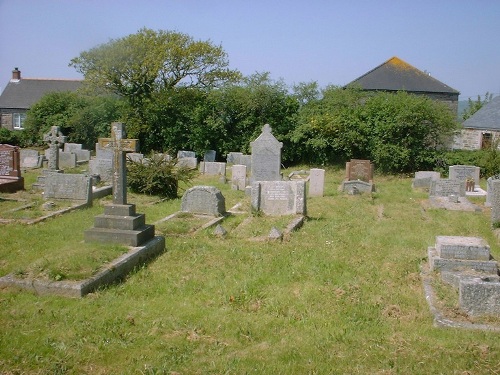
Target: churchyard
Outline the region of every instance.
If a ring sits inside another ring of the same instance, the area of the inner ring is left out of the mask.
[[[284,170],[279,163],[281,144],[272,135],[268,124],[252,145],[252,156],[231,155],[248,163],[251,174],[244,173],[248,164],[224,165],[205,158],[199,174],[190,184],[182,187],[176,200],[129,192],[125,176],[126,151],[139,160],[134,139],[126,139],[122,123],[112,123],[111,138],[99,139],[100,151],[112,159],[113,171],[102,174],[110,177],[113,188],[103,195],[90,188],[87,163],[61,170],[57,159],[48,160],[49,169],[24,169],[21,177],[15,150],[5,147],[1,165],[8,184],[22,181],[26,189],[0,193],[0,365],[1,373],[109,374],[201,374],[212,373],[361,374],[498,373],[500,369],[498,264],[500,249],[498,235],[499,199],[497,179],[482,180],[475,166],[452,166],[449,180],[429,170],[410,176],[378,175],[371,161],[351,159],[346,165],[324,169],[304,166]],[[56,128],[46,136],[48,142],[66,142]],[[197,164],[196,156],[185,152],[183,163]],[[111,166],[103,156],[94,166]],[[489,200],[482,192],[491,184]]]

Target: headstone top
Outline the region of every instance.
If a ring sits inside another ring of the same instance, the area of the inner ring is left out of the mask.
[[[49,150],[50,148],[48,163],[48,170],[54,171],[59,169],[59,146],[67,142],[67,137],[63,135],[60,130],[59,126],[52,126],[50,131],[44,135],[44,141],[49,143]]]

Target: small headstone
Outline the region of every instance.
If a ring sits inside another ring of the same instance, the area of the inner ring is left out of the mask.
[[[72,143],[65,143],[64,146],[64,152],[68,152],[69,153],[74,152],[80,150],[82,150],[82,144]]]
[[[252,184],[251,189],[251,206],[253,210],[262,212],[265,214],[273,216],[288,215],[296,215],[294,214],[306,215],[306,190],[304,181],[257,181]]]
[[[326,171],[323,169],[314,168],[310,170],[309,177],[309,196],[312,197],[317,196],[322,197],[324,194],[325,172]]]
[[[247,180],[246,175],[247,167],[244,165],[233,165],[231,169],[232,173],[231,178],[231,188],[234,190],[244,191],[247,184]]]
[[[226,163],[220,162],[208,162],[204,161],[206,162],[200,162],[200,166],[199,169],[201,174],[220,176],[226,176]]]
[[[240,152],[229,152],[226,158],[227,165],[228,164],[241,164],[239,158],[244,154]]]
[[[20,161],[20,152],[19,147],[5,144],[0,144],[0,192],[13,192],[24,189],[24,177],[21,176]]]
[[[179,150],[177,154],[177,158],[179,159],[184,158],[196,158],[196,155],[194,151]]]
[[[77,156],[75,153],[65,152],[59,151],[59,168],[63,169],[68,168],[75,168],[77,164]]]
[[[461,181],[465,183],[467,179],[472,179],[478,185],[480,178],[480,167],[468,165],[454,165],[449,167],[449,179],[453,180],[457,180]]]
[[[183,196],[181,202],[181,211],[186,212],[218,216],[224,215],[226,211],[225,206],[225,199],[220,190],[212,186],[194,186],[186,191]]]
[[[214,230],[213,234],[217,237],[225,237],[227,235],[227,231],[219,224],[217,224],[216,228]]]
[[[196,157],[184,157],[182,158],[178,158],[177,161],[177,166],[182,167],[184,167],[192,169],[196,169],[198,164],[197,159]]]
[[[278,141],[272,134],[272,130],[269,124],[265,124],[260,135],[251,144],[251,181],[278,181],[282,180],[280,171],[281,165],[281,150],[283,143]]]
[[[214,150],[207,150],[204,155],[204,162],[215,162],[216,158],[216,151]]]
[[[88,162],[90,159],[90,150],[81,149],[79,150],[72,151],[76,156],[77,163],[80,162]]]
[[[456,195],[460,197],[465,197],[465,184],[458,180],[442,179],[437,180],[432,180],[430,185],[429,196],[432,197],[448,197],[451,195]]]
[[[349,181],[356,180],[360,180],[366,182],[373,182],[374,167],[373,162],[372,164],[370,160],[352,159],[346,163],[346,180]]]
[[[20,152],[20,158],[21,168],[37,168],[41,167],[41,158],[38,151],[37,150],[29,149],[21,149]]]
[[[92,205],[92,177],[80,174],[52,173],[45,176],[44,193],[44,199],[62,199],[74,201],[78,201],[84,204]]]
[[[412,182],[412,187],[415,188],[426,188],[426,189],[430,188],[431,182],[432,181],[439,180],[440,178],[440,174],[439,172],[431,171],[417,171]]]
[[[283,233],[278,229],[276,227],[272,227],[272,228],[268,236],[269,239],[274,240],[282,240],[283,238]]]

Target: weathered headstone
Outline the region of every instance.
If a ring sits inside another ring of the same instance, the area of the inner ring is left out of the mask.
[[[39,153],[39,151],[31,149],[21,149],[20,152],[20,158],[21,168],[37,168],[41,167],[42,163],[42,158]]]
[[[304,181],[257,181],[252,183],[251,190],[251,206],[253,210],[258,211],[271,216],[290,215],[300,214],[301,215],[306,215],[306,190]]]
[[[461,181],[465,183],[467,179],[472,179],[478,185],[480,178],[480,167],[468,165],[454,165],[449,167],[449,179],[453,180],[457,180]]]
[[[94,220],[94,228],[85,231],[85,241],[89,242],[92,241],[117,243],[133,246],[141,246],[153,239],[155,232],[154,226],[145,224],[145,214],[136,214],[136,208],[134,204],[128,204],[126,190],[127,186],[126,181],[126,152],[136,152],[138,148],[138,141],[135,139],[125,139],[125,128],[124,124],[115,122],[111,127],[111,138],[98,139],[102,148],[110,148],[113,152],[113,204],[105,206],[104,214],[96,216]]]
[[[231,178],[231,188],[234,190],[244,191],[246,187],[247,183],[246,173],[247,169],[248,168],[244,165],[233,165],[231,169],[232,173]]]
[[[177,165],[180,167],[184,167],[192,169],[196,169],[197,167],[197,158],[195,157],[184,157],[182,158],[178,158],[177,161]]]
[[[352,159],[348,162],[346,162],[346,177],[341,186],[341,190],[349,194],[354,195],[361,193],[370,193],[376,190],[373,181],[374,166],[370,160]]]
[[[196,155],[194,151],[179,150],[177,154],[177,158],[179,159],[186,158],[196,158]]]
[[[49,143],[48,168],[49,171],[59,171],[59,151],[60,145],[66,143],[67,137],[62,134],[58,126],[52,126],[50,131],[44,135],[44,141]]]
[[[458,180],[442,179],[437,180],[432,180],[430,185],[429,196],[432,197],[448,197],[452,195],[456,195],[461,197],[465,197],[465,185],[462,181]]]
[[[488,195],[491,206],[491,222],[494,227],[500,227],[500,179],[492,179],[490,185],[488,188]]]
[[[325,169],[311,168],[309,175],[309,196],[314,197],[312,196],[317,196],[321,197],[324,195]]]
[[[226,163],[220,162],[208,162],[204,161],[206,162],[200,162],[199,172],[202,174],[221,176],[226,176]]]
[[[500,179],[500,175],[496,175],[489,177],[487,180],[487,191],[485,205],[487,207],[491,207],[491,197],[492,189],[492,184],[494,180],[498,180]]]
[[[24,177],[21,176],[20,163],[20,154],[19,147],[5,144],[0,144],[0,192],[13,192],[24,189]]]
[[[278,141],[272,134],[272,130],[269,124],[265,124],[260,135],[251,144],[251,181],[278,181],[282,180],[280,171],[281,165],[281,150],[283,143]]]
[[[181,211],[186,212],[218,216],[224,215],[226,211],[225,206],[225,199],[220,190],[212,186],[194,186],[186,191],[183,196],[181,202]]]
[[[241,152],[229,152],[227,155],[226,160],[227,164],[241,164],[239,158],[244,154]]]
[[[440,174],[439,172],[431,171],[417,171],[412,182],[412,187],[415,188],[426,188],[426,189],[430,188],[431,182],[440,179]]]
[[[141,153],[133,152],[129,152],[131,153],[127,153],[127,160],[130,160],[137,163],[143,163],[145,160],[144,155]]]
[[[75,168],[77,164],[77,156],[75,153],[69,152],[65,152],[59,151],[59,155],[58,160],[59,166],[61,169],[70,168]]]
[[[81,174],[53,173],[46,176],[44,187],[44,199],[61,199],[75,201],[79,202],[83,204],[92,205],[92,182],[91,177]]]
[[[214,150],[207,150],[204,155],[204,162],[215,162],[216,158],[216,151]]]

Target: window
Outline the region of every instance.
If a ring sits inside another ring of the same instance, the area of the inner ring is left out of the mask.
[[[16,129],[22,129],[24,128],[23,125],[26,118],[26,114],[22,113],[14,113],[13,116],[13,128]]]
[[[482,139],[481,148],[483,149],[487,149],[491,148],[492,144],[492,134],[490,133],[482,133]]]

